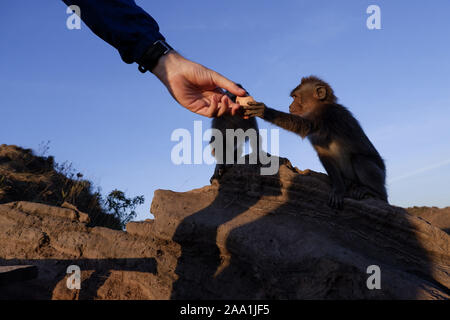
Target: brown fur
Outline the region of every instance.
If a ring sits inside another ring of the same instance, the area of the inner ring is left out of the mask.
[[[303,138],[307,137],[316,151],[322,164],[330,177],[332,189],[329,202],[332,207],[342,208],[344,193],[359,200],[367,196],[375,197],[387,202],[387,194],[385,186],[385,166],[383,160],[364,132],[359,123],[347,108],[337,103],[337,99],[331,86],[326,82],[314,76],[302,78],[300,84],[290,92],[294,100],[289,108],[290,114],[271,109],[259,101],[244,108],[244,116],[258,116],[280,127],[298,134]]]

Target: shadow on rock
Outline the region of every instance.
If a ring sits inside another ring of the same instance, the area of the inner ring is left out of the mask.
[[[176,299],[449,299],[450,269],[449,249],[450,242],[447,234],[423,220],[408,214],[405,210],[374,199],[358,201],[346,198],[344,210],[333,210],[327,206],[329,183],[327,175],[309,171],[301,172],[286,161],[281,167],[278,175],[270,177],[258,175],[255,170],[246,166],[235,166],[222,178],[216,199],[207,207],[187,217],[180,222],[173,237],[174,241],[181,245],[181,254],[175,271],[179,278],[174,282],[171,297]],[[379,267],[381,289],[369,289],[367,268],[374,265]]]
[[[57,259],[42,259],[26,260],[16,259],[6,260],[0,259],[0,265],[4,266],[13,265],[34,265],[38,267],[38,276],[36,279],[20,282],[16,282],[0,287],[0,300],[48,300],[54,298],[54,292],[58,290],[58,299],[67,299],[90,300],[98,298],[98,291],[110,277],[112,271],[129,271],[156,274],[156,260],[153,258],[120,258],[118,259],[75,259],[71,260]],[[67,278],[72,274],[67,274],[67,268],[71,265],[75,265],[79,267],[81,271],[81,290],[67,288]]]

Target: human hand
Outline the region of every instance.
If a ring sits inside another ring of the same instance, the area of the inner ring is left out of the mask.
[[[248,103],[247,101],[247,105],[243,106],[243,117],[246,119],[257,116],[263,118],[266,107],[264,103],[260,102],[253,101],[249,101]]]
[[[189,110],[200,115],[208,117],[217,117],[227,113],[235,114],[240,108],[239,104],[233,103],[229,97],[224,94],[222,88],[227,90],[237,96],[244,96],[246,93],[244,89],[240,88],[233,82],[224,77],[218,73],[192,61],[186,59],[175,52],[171,51],[159,59],[158,63],[152,71],[167,88],[176,101]]]

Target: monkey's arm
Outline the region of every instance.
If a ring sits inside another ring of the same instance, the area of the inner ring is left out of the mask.
[[[304,138],[312,132],[313,128],[313,123],[306,119],[299,116],[282,112],[268,107],[263,103],[258,102],[254,103],[250,103],[246,106],[243,106],[244,112],[243,116],[252,117],[257,116],[267,121],[284,129],[298,134]]]

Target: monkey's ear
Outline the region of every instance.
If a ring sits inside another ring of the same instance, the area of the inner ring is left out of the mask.
[[[314,93],[317,99],[322,100],[326,99],[327,95],[327,90],[325,86],[316,86],[315,91]]]

